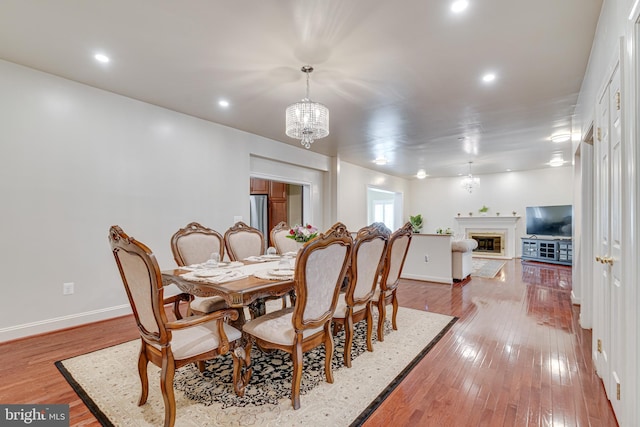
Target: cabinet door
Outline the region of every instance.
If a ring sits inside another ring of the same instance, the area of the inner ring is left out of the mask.
[[[285,199],[284,201],[271,199],[269,201],[269,230],[272,230],[278,223],[282,221],[287,222],[287,202]]]
[[[250,181],[250,193],[253,194],[268,194],[269,192],[269,181],[263,179],[255,178],[251,178]]]
[[[269,195],[272,200],[283,201],[287,201],[287,184],[280,182],[275,182],[271,181],[270,183]]]

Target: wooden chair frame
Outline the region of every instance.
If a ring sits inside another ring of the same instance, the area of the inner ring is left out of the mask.
[[[351,259],[346,290],[344,296],[346,304],[346,312],[344,317],[333,317],[333,334],[337,333],[340,327],[345,328],[344,360],[345,366],[351,368],[351,353],[353,340],[354,324],[366,319],[367,328],[366,337],[368,351],[373,351],[372,338],[373,323],[372,310],[372,301],[383,266],[390,230],[381,223],[374,223],[358,231],[351,253]],[[362,247],[372,244],[376,240],[382,240],[383,244],[378,259],[364,260],[368,263],[363,267],[376,269],[369,283],[358,284],[359,256]],[[370,290],[359,298],[355,296],[357,287],[366,287]],[[364,309],[355,312],[353,308],[364,305]]]
[[[191,222],[184,227],[178,230],[171,238],[170,244],[173,255],[177,265],[181,267],[197,263],[197,261],[188,259],[180,248],[179,241],[183,238],[190,235],[199,234],[212,237],[218,241],[218,252],[220,256],[220,260],[224,259],[225,248],[223,236],[218,232],[212,229],[203,226],[196,222]],[[220,297],[210,297],[206,298],[207,302],[203,304],[204,298],[199,300],[191,295],[189,295],[189,308],[187,314],[203,314],[221,309],[229,308],[226,302]],[[194,304],[191,303],[194,299],[202,305],[207,307],[207,310],[198,310],[193,307]]]
[[[380,282],[380,293],[376,304],[379,314],[378,318],[377,337],[380,342],[384,341],[384,323],[386,316],[386,305],[393,304],[392,325],[393,329],[397,331],[397,315],[398,309],[397,290],[399,281],[411,241],[413,230],[410,222],[408,222],[390,235],[385,256],[385,260]],[[405,236],[408,240],[406,247],[402,248],[397,242]],[[396,266],[393,261],[400,261]],[[399,253],[398,251],[404,251]]]
[[[247,352],[250,346],[243,347],[242,338],[230,342],[227,337],[224,326],[225,321],[237,319],[238,315],[237,310],[223,310],[202,316],[195,316],[175,321],[168,321],[164,308],[162,279],[160,270],[154,255],[148,247],[129,236],[118,226],[112,226],[109,233],[109,241],[141,336],[141,346],[138,361],[138,370],[141,383],[141,394],[138,405],[143,405],[147,400],[149,390],[147,368],[149,362],[161,368],[161,379],[160,383],[165,409],[164,427],[174,426],[176,414],[176,406],[173,385],[175,370],[189,363],[206,361],[231,351],[234,366],[233,373],[234,391],[241,397],[244,393],[244,386],[251,374],[250,358]],[[219,343],[218,348],[182,359],[176,359],[172,350],[172,332],[207,323],[216,321]],[[143,262],[147,271],[146,275],[127,274],[121,260],[124,254],[128,260],[138,260]],[[140,300],[139,293],[147,293],[151,298],[151,311],[146,306],[141,313],[135,299]],[[130,283],[128,278],[149,280],[144,283]]]
[[[333,383],[333,375],[331,367],[331,361],[334,349],[333,335],[331,329],[331,321],[337,302],[342,282],[346,274],[349,264],[352,245],[352,239],[344,224],[337,223],[324,234],[320,235],[305,245],[298,255],[296,263],[295,282],[296,301],[293,310],[292,324],[295,331],[295,338],[291,346],[270,342],[251,335],[247,334],[262,349],[279,349],[291,354],[293,365],[293,373],[291,398],[294,409],[300,409],[300,387],[303,365],[303,353],[323,344],[325,345],[325,370],[327,382]],[[346,247],[345,255],[334,287],[330,309],[314,318],[304,320],[304,315],[307,304],[308,294],[306,272],[307,263],[310,255],[317,251],[337,244]],[[305,338],[303,336],[304,330],[318,328],[323,330]]]
[[[263,255],[265,250],[264,245],[264,236],[261,231],[253,227],[252,227],[241,221],[237,222],[225,232],[224,237],[225,246],[227,251],[228,256],[231,261],[242,261],[239,254],[234,249],[230,242],[233,236],[238,233],[253,233],[260,236],[261,245],[260,246],[260,253],[256,255]]]
[[[219,244],[219,252],[221,262],[224,257],[225,249],[224,238],[220,233],[212,229],[203,226],[197,222],[191,222],[184,227],[178,230],[171,238],[171,249],[175,260],[178,266],[186,266],[194,263],[186,260],[184,255],[180,250],[178,242],[182,238],[194,234],[200,234],[212,236],[218,240]]]

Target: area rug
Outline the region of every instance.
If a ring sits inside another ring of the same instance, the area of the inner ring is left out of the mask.
[[[404,308],[400,308],[398,315],[398,331],[393,331],[387,323],[384,343],[374,341],[374,352],[366,352],[364,322],[360,322],[355,335],[352,368],[345,368],[343,362],[343,331],[336,336],[333,362],[334,384],[324,381],[324,348],[305,353],[300,410],[293,410],[290,399],[291,367],[289,356],[278,351],[265,354],[254,348],[252,354],[254,373],[243,398],[238,398],[233,392],[231,384],[231,358],[219,358],[208,363],[204,375],[190,365],[177,370],[174,382],[177,408],[176,426],[249,426],[318,425],[345,426],[362,424],[384,399],[428,352],[456,321],[454,317]],[[127,343],[57,362],[56,365],[84,402],[103,425],[130,426],[162,425],[164,415],[164,408],[159,385],[159,369],[149,364],[149,398],[145,405],[138,407],[140,387],[137,371],[138,339]]]
[[[482,259],[472,258],[472,269],[471,276],[486,278],[494,278],[506,262],[501,260],[486,259]]]

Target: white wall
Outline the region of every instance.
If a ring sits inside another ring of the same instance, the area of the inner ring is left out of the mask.
[[[337,218],[346,225],[349,230],[355,231],[367,225],[367,187],[372,186],[379,189],[401,193],[403,197],[403,211],[401,225],[409,221],[408,200],[409,181],[404,179],[357,166],[343,161],[339,161],[338,172],[337,203]]]
[[[296,164],[297,171],[309,169],[307,177],[321,200],[325,176],[331,172],[332,160],[325,156],[107,92],[0,60],[0,234],[3,240],[0,250],[3,273],[3,297],[0,301],[0,341],[122,314],[130,310],[107,240],[108,227],[115,224],[152,248],[162,269],[175,266],[169,243],[171,235],[191,220],[223,232],[232,225],[235,215],[249,220],[248,196],[252,157],[279,159],[270,172],[285,175],[292,173],[283,163]],[[62,294],[63,282],[75,282],[75,293],[66,297]],[[316,215],[322,218],[330,208],[325,204]]]
[[[513,211],[522,218],[517,222],[517,236],[516,255],[521,256],[520,237],[525,236],[525,210],[526,206],[573,204],[573,174],[571,166],[529,171],[479,175],[481,185],[470,194],[459,185],[463,177],[447,178],[436,178],[411,181],[409,194],[410,206],[410,215],[423,214],[423,233],[434,233],[437,228],[450,228],[458,233],[456,217],[459,212],[463,216],[468,216],[470,212],[475,216],[480,215],[478,211],[485,204],[489,209],[488,216],[495,216],[497,212],[502,216],[512,216]]]

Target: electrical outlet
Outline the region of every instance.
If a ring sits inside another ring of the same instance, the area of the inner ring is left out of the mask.
[[[74,293],[74,284],[73,282],[69,282],[67,283],[63,283],[63,295],[70,295]]]
[[[430,255],[426,254],[425,253],[424,260],[426,263],[429,262],[429,256]]]

